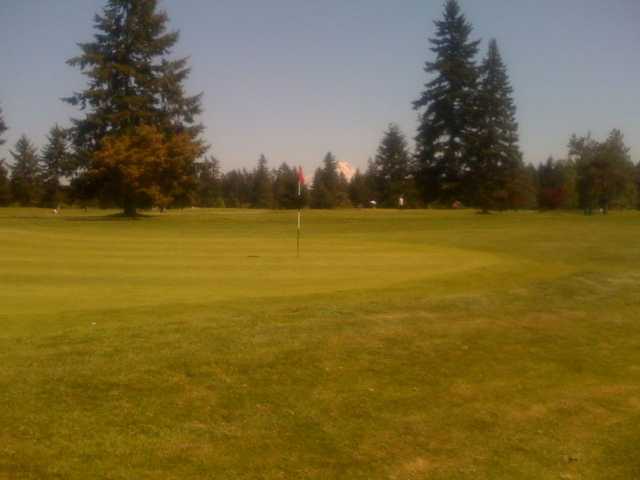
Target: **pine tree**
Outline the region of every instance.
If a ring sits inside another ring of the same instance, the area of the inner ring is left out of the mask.
[[[322,181],[325,187],[334,198],[337,194],[340,183],[340,175],[338,171],[338,165],[335,156],[329,151],[325,156],[323,160]]]
[[[265,156],[261,155],[253,175],[253,191],[252,206],[255,208],[273,208],[274,201],[273,192],[273,182],[271,173],[268,167],[268,162]]]
[[[371,200],[375,200],[376,196],[374,191],[372,177],[368,172],[363,173],[358,169],[352,178],[349,184],[349,196],[351,204],[355,207],[362,208],[367,208],[370,204]]]
[[[477,109],[476,132],[470,149],[473,153],[470,159],[468,182],[469,198],[485,212],[492,208],[509,208],[509,184],[514,181],[519,172],[524,166],[518,144],[518,125],[515,118],[516,108],[512,97],[513,91],[496,39],[491,39],[488,52],[480,68],[480,86],[475,104]]]
[[[186,189],[193,188],[194,162],[205,150],[199,136],[203,127],[195,122],[201,111],[200,102],[202,96],[186,96],[183,85],[190,72],[186,59],[172,60],[167,57],[178,40],[178,32],[167,32],[168,15],[157,9],[157,0],[109,0],[101,15],[96,15],[94,24],[97,31],[93,42],[80,44],[82,54],[67,61],[72,66],[78,67],[89,80],[89,87],[65,100],[87,112],[84,118],[74,120],[72,132],[81,174],[91,178],[81,183],[94,186],[96,196],[109,192],[124,209],[126,215],[135,215],[137,206],[148,201],[167,203],[178,197],[184,197]],[[170,150],[181,143],[180,162],[167,157],[165,163],[149,162],[148,156],[142,155],[139,162],[133,157],[117,156],[126,165],[109,158],[107,154],[112,146],[139,143],[144,136],[160,144],[153,147],[162,150]],[[142,177],[143,185],[137,184]]]
[[[298,174],[295,168],[290,167],[288,164],[284,163],[275,171],[273,187],[275,207],[283,209],[296,209],[307,204],[308,191],[305,185],[302,185],[301,192],[301,196],[298,196]]]
[[[222,194],[222,178],[219,161],[213,156],[211,156],[196,164],[197,185],[196,194],[197,204],[201,207],[219,207],[224,206]]]
[[[323,169],[319,167],[315,170],[312,182],[311,199],[311,208],[332,208],[332,203],[330,195],[323,182]]]
[[[11,202],[11,190],[9,178],[9,173],[5,163],[5,159],[0,159],[0,206],[8,206]]]
[[[231,170],[224,175],[222,184],[225,207],[238,208],[250,207],[253,193],[253,178],[252,174],[243,169],[241,170]]]
[[[421,97],[413,103],[414,109],[420,111],[420,118],[416,142],[416,178],[425,202],[439,201],[447,203],[464,198],[464,182],[469,166],[469,146],[473,141],[475,130],[474,102],[477,90],[478,72],[475,62],[479,41],[471,41],[472,26],[463,15],[457,0],[446,0],[443,19],[436,21],[436,36],[430,40],[432,52],[436,55],[435,61],[426,63],[425,72],[434,78],[426,84]]]
[[[636,164],[635,169],[634,178],[636,190],[636,208],[640,210],[640,161]]]
[[[397,125],[391,123],[385,133],[377,152],[373,166],[374,170],[374,180],[376,187],[376,197],[380,205],[387,207],[394,207],[398,205],[398,199],[407,195],[411,189],[412,178],[410,176],[410,155],[406,139]]]
[[[9,180],[9,173],[4,159],[0,159],[0,205],[4,206],[8,205],[11,201],[10,185]],[[0,146],[4,145],[6,141],[1,137],[8,129],[3,117],[2,109],[0,107]]]
[[[8,129],[8,128],[4,120],[2,109],[0,106],[0,146],[4,145],[6,141],[2,137],[2,136]]]
[[[224,174],[222,178],[222,194],[225,207],[230,208],[238,208],[242,206],[242,203],[240,199],[241,195],[241,172],[234,169]]]
[[[56,124],[49,132],[47,145],[43,149],[41,157],[41,167],[42,195],[40,202],[42,206],[51,207],[56,207],[60,202],[62,198],[60,185],[60,181],[69,159],[69,151],[67,137],[67,133]]]
[[[338,171],[336,157],[329,151],[324,158],[323,163],[323,167],[316,170],[314,177],[311,195],[311,206],[314,208],[331,209],[341,206],[345,206],[348,202],[348,184],[342,175]]]
[[[12,165],[11,184],[11,194],[13,200],[23,206],[31,206],[36,205],[39,199],[41,187],[40,182],[40,177],[39,160],[36,148],[26,136],[22,135],[15,145],[14,150],[10,152],[14,160]]]

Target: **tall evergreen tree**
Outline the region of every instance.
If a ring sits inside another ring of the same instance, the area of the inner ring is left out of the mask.
[[[488,52],[480,68],[480,86],[475,104],[477,117],[476,130],[470,150],[468,183],[469,198],[484,211],[497,207],[505,208],[509,206],[509,184],[514,181],[520,170],[524,167],[520,150],[518,146],[518,125],[515,118],[516,108],[513,99],[513,90],[496,39],[491,39]]]
[[[380,205],[387,207],[394,207],[398,205],[398,199],[407,195],[412,189],[412,181],[410,169],[410,154],[405,136],[396,124],[391,124],[385,132],[373,164],[374,183],[376,187],[376,197]]]
[[[224,202],[226,207],[237,208],[250,206],[252,200],[253,182],[253,178],[252,174],[243,169],[241,170],[231,170],[224,175],[222,185]]]
[[[167,32],[168,15],[157,8],[157,0],[108,0],[102,14],[95,17],[94,25],[97,31],[93,42],[80,44],[82,54],[67,61],[72,66],[78,67],[89,80],[88,88],[65,100],[86,112],[84,118],[74,120],[72,132],[81,174],[91,178],[81,183],[93,186],[96,194],[110,192],[128,215],[134,215],[138,205],[147,201],[166,203],[195,184],[193,163],[205,150],[199,136],[203,127],[195,122],[201,111],[200,102],[202,96],[187,96],[183,85],[190,72],[186,58],[172,60],[167,58],[178,39],[178,32]],[[138,157],[123,155],[110,156],[115,145],[139,144],[151,140],[162,143],[157,148],[164,151],[182,149],[177,157],[164,157],[160,163],[145,155]]]
[[[636,164],[635,169],[635,173],[634,177],[636,189],[636,206],[639,210],[640,208],[640,161]]]
[[[323,179],[323,169],[319,167],[315,170],[312,182],[311,199],[311,208],[333,208],[334,206],[331,196],[324,184]]]
[[[287,164],[284,163],[275,171],[273,187],[275,207],[285,209],[291,209],[298,208],[305,205],[307,201],[308,192],[306,186],[302,184],[301,197],[298,196],[298,172]]]
[[[219,161],[213,156],[211,156],[196,164],[197,185],[196,194],[197,204],[201,207],[220,207],[224,205],[222,193],[222,176]]]
[[[349,197],[351,204],[355,207],[361,208],[368,207],[371,201],[376,199],[375,186],[372,172],[368,171],[363,173],[358,169],[352,178],[349,184]]]
[[[9,173],[5,163],[5,159],[0,159],[0,206],[8,206],[11,202],[11,190],[9,178]]]
[[[40,184],[40,177],[39,160],[36,148],[26,136],[22,135],[15,145],[14,150],[10,152],[13,158],[11,178],[11,194],[13,200],[23,206],[31,206],[36,205],[39,199],[41,187]]]
[[[9,204],[11,200],[10,189],[9,176],[9,172],[4,159],[0,159],[0,205],[5,206]],[[4,145],[6,141],[2,136],[8,129],[3,117],[2,109],[0,107],[0,146]]]
[[[336,157],[329,151],[323,161],[323,166],[317,169],[314,175],[311,197],[311,207],[318,208],[328,209],[347,206],[350,204],[348,192],[348,183],[344,175],[338,172]]]
[[[0,106],[0,146],[4,145],[6,141],[6,140],[2,138],[3,135],[8,129],[3,116],[2,108]]]
[[[255,208],[271,208],[274,206],[273,185],[273,179],[268,167],[268,162],[265,156],[262,154],[258,160],[258,164],[253,175],[253,191],[252,206]]]
[[[43,149],[41,157],[41,166],[42,196],[40,200],[41,205],[49,207],[54,207],[58,205],[62,198],[60,185],[60,181],[69,159],[69,151],[67,137],[67,133],[56,124],[49,132],[47,145]]]
[[[412,104],[421,113],[416,140],[416,177],[425,202],[438,201],[448,203],[455,199],[464,199],[464,180],[469,168],[469,147],[475,133],[475,102],[478,78],[478,70],[475,63],[479,42],[471,40],[472,27],[462,13],[457,0],[446,0],[443,19],[435,22],[436,28],[435,38],[430,39],[431,50],[436,56],[435,61],[426,63],[425,72],[434,78],[427,83],[421,97]]]

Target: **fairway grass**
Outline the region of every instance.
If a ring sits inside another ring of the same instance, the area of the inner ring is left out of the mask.
[[[55,217],[48,210],[0,208],[0,479],[485,479],[640,479],[640,212],[588,217],[570,213],[504,213],[485,216],[468,211],[404,211],[358,210],[305,212],[301,257],[296,259],[295,212],[244,210],[184,210],[131,221],[109,215],[115,212],[67,210]]]

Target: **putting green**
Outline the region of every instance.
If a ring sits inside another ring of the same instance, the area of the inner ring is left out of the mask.
[[[200,304],[224,300],[317,294],[359,289],[375,289],[421,280],[428,286],[443,276],[461,275],[466,272],[509,262],[509,256],[426,243],[408,249],[402,242],[385,241],[379,234],[369,239],[346,221],[338,233],[316,232],[312,225],[304,235],[301,258],[296,258],[294,224],[278,223],[274,228],[263,222],[264,213],[244,213],[236,218],[227,213],[220,222],[220,213],[201,214],[183,225],[179,214],[169,214],[131,222],[85,217],[74,211],[52,219],[45,213],[30,219],[9,219],[1,230],[4,239],[0,297],[5,315],[18,316],[43,315],[50,318],[63,312],[183,303]],[[428,219],[424,219],[423,228],[428,228]]]

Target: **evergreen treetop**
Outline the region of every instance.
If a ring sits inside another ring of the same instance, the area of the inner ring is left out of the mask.
[[[518,146],[518,125],[515,117],[516,109],[513,97],[513,90],[496,40],[492,39],[489,44],[488,52],[481,65],[479,88],[475,104],[477,118],[475,122],[476,131],[470,146],[469,171],[467,186],[468,198],[485,211],[495,206],[503,208],[508,207],[508,186],[523,166],[522,155]]]
[[[414,109],[420,111],[419,125],[416,140],[416,167],[418,178],[425,200],[430,201],[438,200],[447,202],[463,196],[463,178],[467,170],[468,146],[475,131],[474,124],[474,104],[477,87],[478,75],[475,59],[480,41],[471,40],[472,27],[462,13],[457,0],[446,0],[443,19],[435,21],[436,29],[435,37],[430,39],[431,50],[436,56],[435,61],[426,63],[425,71],[432,79],[427,83],[421,96],[413,103]]]
[[[11,200],[11,189],[9,179],[9,173],[5,163],[5,159],[0,159],[0,206],[8,206]]]
[[[222,177],[219,160],[213,156],[209,156],[200,162],[196,163],[197,190],[196,188],[197,204],[201,207],[218,207],[224,204],[222,197]]]
[[[2,108],[0,106],[0,146],[4,145],[6,142],[6,140],[2,138],[2,136],[8,129],[8,128],[4,120]]]
[[[81,54],[69,60],[68,64],[79,68],[89,81],[88,87],[65,100],[85,112],[84,118],[73,120],[72,136],[81,173],[84,177],[75,182],[89,195],[110,196],[129,215],[135,215],[137,206],[160,202],[158,206],[188,202],[189,192],[195,185],[194,161],[205,152],[206,148],[199,135],[203,128],[195,121],[201,110],[201,95],[187,96],[182,85],[190,73],[186,58],[171,60],[169,55],[178,38],[178,33],[167,31],[168,15],[158,9],[158,0],[108,0],[102,14],[96,15],[94,23],[96,31],[93,42],[80,44]],[[118,149],[131,145],[139,155],[135,157]],[[148,154],[153,151],[164,153],[153,160]],[[140,149],[146,144],[150,150],[146,153]],[[178,149],[176,158],[168,153]],[[156,144],[148,144],[152,139]]]
[[[59,204],[61,199],[60,184],[60,179],[69,168],[69,147],[67,139],[67,132],[56,124],[55,126],[51,128],[47,138],[48,142],[42,151],[41,158],[41,176],[43,191],[41,200],[41,205],[49,207],[55,207]]]
[[[203,128],[196,123],[196,118],[201,112],[201,95],[187,96],[182,85],[190,73],[186,58],[172,60],[167,57],[178,40],[178,32],[167,32],[168,17],[165,11],[157,11],[157,0],[109,0],[102,14],[95,15],[94,24],[96,31],[93,42],[79,44],[82,54],[70,59],[67,63],[80,69],[89,80],[89,87],[65,100],[71,104],[80,107],[86,114],[85,119],[74,120],[76,144],[80,147],[95,147],[101,138],[108,133],[115,133],[145,124],[153,125],[163,130],[178,132],[187,131],[195,138]]]
[[[253,179],[253,195],[252,206],[256,208],[272,208],[274,203],[272,177],[268,167],[268,162],[263,153],[258,159],[258,164],[254,172]]]
[[[64,175],[68,168],[69,148],[67,137],[67,132],[56,124],[51,128],[47,137],[47,143],[42,151],[41,159],[43,176],[45,182],[50,179],[57,181],[60,177]]]
[[[299,177],[296,168],[284,163],[275,171],[273,187],[275,208],[290,209],[302,207],[306,203],[307,191],[306,187],[302,184],[301,195],[298,195],[298,181]]]
[[[334,155],[328,151],[323,160],[323,166],[317,169],[314,175],[311,198],[311,203],[314,208],[333,208],[349,204],[348,184],[344,176],[339,173],[337,161]]]
[[[385,206],[396,206],[400,196],[406,195],[410,178],[410,155],[406,138],[398,126],[391,123],[385,132],[382,140],[378,148],[373,167],[374,180],[376,187],[378,201]]]
[[[39,199],[40,191],[40,173],[38,153],[36,148],[26,135],[22,135],[15,145],[14,149],[10,152],[13,159],[13,164],[11,170],[11,189],[13,199],[24,206],[35,205]]]

